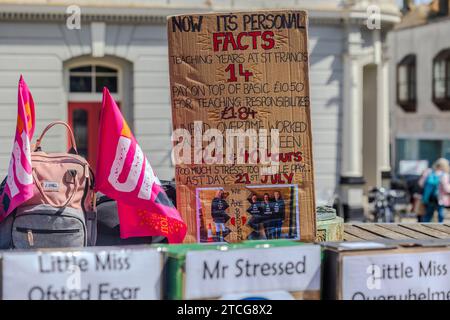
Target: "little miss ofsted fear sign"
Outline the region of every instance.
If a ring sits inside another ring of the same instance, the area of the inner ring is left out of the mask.
[[[29,300],[110,300],[161,299],[160,279],[162,270],[162,260],[160,252],[154,249],[135,248],[133,250],[107,248],[59,251],[45,251],[7,252],[2,255],[2,283],[3,287],[2,299]]]

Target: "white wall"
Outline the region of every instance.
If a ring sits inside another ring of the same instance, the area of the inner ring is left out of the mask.
[[[17,92],[17,82],[21,72],[23,74],[33,94],[36,106],[37,127],[35,136],[40,133],[45,125],[54,120],[67,119],[67,91],[64,85],[63,63],[79,56],[89,57],[91,50],[90,26],[83,26],[79,31],[66,29],[63,25],[48,23],[1,23],[0,25],[0,175],[4,176],[7,170],[15,128]],[[170,148],[171,118],[166,30],[164,25],[106,25],[105,54],[127,60],[132,67],[132,88],[130,94],[134,106],[132,126],[140,144],[160,178],[171,179],[174,173],[170,160]],[[317,196],[318,200],[326,200],[334,191],[338,177],[340,143],[340,112],[342,104],[342,66],[343,32],[340,27],[328,25],[311,25],[309,34],[310,38],[310,63],[311,101],[313,140]],[[50,131],[49,138],[43,143],[47,151],[62,151],[66,146],[66,140],[62,130]]]
[[[68,30],[63,25],[47,23],[0,23],[0,173],[3,177],[7,170],[15,128],[15,123],[17,108],[17,84],[19,76],[22,73],[34,97],[36,108],[36,137],[50,121],[67,119],[67,91],[64,85],[63,62],[79,56],[90,56],[91,50],[90,25],[82,26],[81,30]],[[170,169],[170,139],[171,117],[169,99],[166,35],[165,28],[160,26],[107,25],[104,54],[121,58],[131,62],[133,77],[133,87],[130,94],[135,106],[133,124],[134,131],[154,168],[161,178],[171,178],[173,170]],[[44,142],[44,148],[50,152],[63,150],[66,146],[66,139],[61,128],[49,132],[48,137]]]
[[[328,200],[334,192],[339,178],[341,143],[340,139],[341,133],[342,87],[343,70],[342,65],[342,57],[344,42],[344,31],[338,26],[310,25],[309,33],[310,71],[311,107],[313,139],[313,146],[316,192],[316,197],[319,203]]]
[[[433,59],[442,49],[450,48],[450,21],[446,19],[439,22],[430,23],[426,25],[413,28],[398,30],[389,34],[388,41],[390,54],[390,98],[392,111],[395,118],[395,136],[399,137],[408,138],[449,139],[450,133],[450,112],[441,111],[432,103],[432,76],[433,68],[432,63]],[[406,113],[396,103],[396,65],[408,54],[416,54],[417,78],[416,89],[417,87],[417,112],[413,113]]]
[[[15,130],[17,109],[17,85],[21,72],[32,91],[36,106],[37,120],[36,134],[39,134],[48,122],[59,119],[66,119],[66,105],[63,84],[62,61],[64,56],[68,55],[67,46],[61,44],[65,41],[58,26],[47,24],[30,24],[0,23],[0,163],[0,173],[4,176],[9,162]],[[47,149],[53,151],[59,150],[61,145],[66,142],[59,129],[50,131],[44,144]]]

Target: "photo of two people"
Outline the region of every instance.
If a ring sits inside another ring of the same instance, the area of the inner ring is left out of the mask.
[[[273,185],[269,186],[246,186],[239,196],[230,194],[225,188],[197,188],[197,229],[200,242],[228,242],[235,238],[233,233],[240,233],[244,240],[298,239],[299,235],[298,228],[298,193],[297,185]],[[235,208],[230,207],[232,203],[239,203],[239,216],[234,214]]]

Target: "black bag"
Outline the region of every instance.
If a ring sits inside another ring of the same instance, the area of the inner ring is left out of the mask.
[[[98,194],[97,199],[97,214],[98,218],[97,223],[97,239],[96,246],[114,246],[129,245],[144,244],[163,243],[167,243],[167,238],[160,236],[135,237],[124,239],[120,238],[120,225],[116,201],[102,194]]]
[[[164,190],[167,196],[172,202],[172,203],[176,209],[176,185],[174,181],[164,180],[160,180],[162,187]]]

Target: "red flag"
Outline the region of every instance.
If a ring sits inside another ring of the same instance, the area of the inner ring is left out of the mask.
[[[186,235],[186,226],[179,213],[165,193],[159,180],[154,173],[146,157],[143,153],[110,93],[104,88],[99,132],[96,174],[96,189],[117,201],[120,223],[121,238],[149,236],[162,236],[167,237],[170,243],[181,243]]]
[[[34,193],[34,187],[32,175],[31,156],[31,152],[30,147],[35,127],[35,114],[33,98],[22,76],[20,76],[18,88],[18,108],[15,138],[8,171],[8,175],[4,185],[0,186],[0,221],[7,217],[15,208],[32,197]]]

